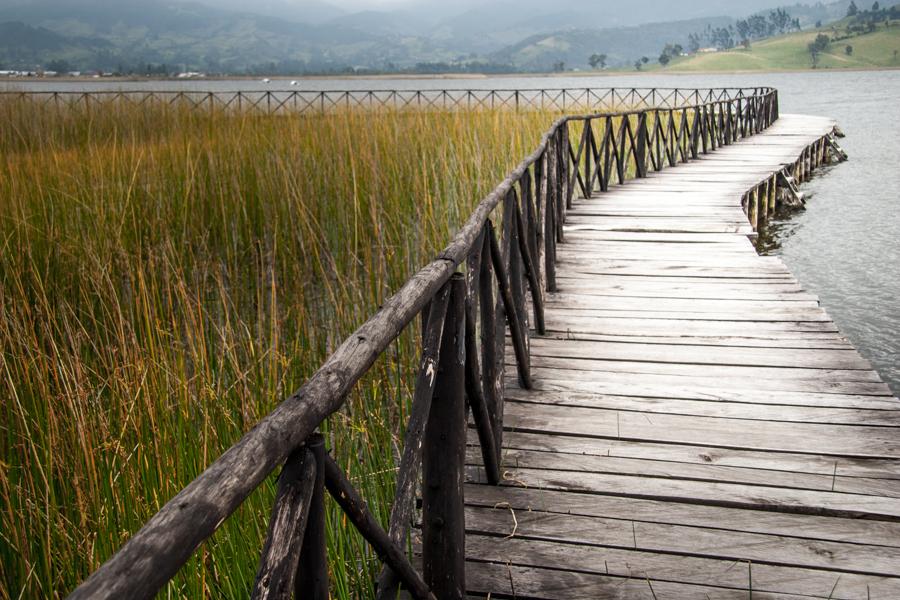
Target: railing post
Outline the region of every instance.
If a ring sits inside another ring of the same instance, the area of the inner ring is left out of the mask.
[[[462,600],[465,596],[465,523],[463,497],[464,470],[466,446],[466,423],[464,394],[465,334],[465,281],[462,275],[456,273],[450,280],[451,288],[432,407],[429,417],[423,451],[422,536],[423,577],[433,594],[442,600]]]
[[[584,121],[583,138],[584,169],[585,177],[584,181],[585,193],[585,198],[592,198],[593,184],[591,162],[595,156],[596,150],[591,122],[591,118]]]
[[[569,124],[567,120],[561,126],[561,132],[560,149],[563,168],[562,171],[561,192],[565,198],[565,206],[567,210],[572,209],[573,193],[569,186],[570,182],[569,175],[573,167],[571,160],[570,153]],[[574,167],[577,169],[577,163]]]
[[[555,169],[555,156],[552,150],[552,139],[547,142],[543,155],[542,186],[544,190],[544,200],[545,204],[544,215],[545,271],[548,291],[555,292],[557,288],[555,273],[556,249],[556,225],[557,213],[555,202],[552,175]]]
[[[313,600],[329,600],[329,589],[324,497],[324,470],[325,448],[323,436],[317,433],[311,436],[305,444],[314,457],[316,468],[316,475],[305,529],[295,585],[295,596]]]
[[[643,178],[647,176],[647,141],[648,135],[647,126],[647,111],[645,110],[639,114],[637,128],[638,128],[635,152],[636,174],[638,178]]]
[[[270,517],[267,537],[261,554],[259,567],[251,595],[252,600],[290,600],[293,591],[311,500],[318,477],[316,458],[307,446],[303,445],[290,455],[285,464],[278,479],[278,489]]]

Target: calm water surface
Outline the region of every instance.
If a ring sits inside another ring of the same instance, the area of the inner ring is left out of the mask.
[[[773,228],[776,250],[803,285],[818,295],[840,329],[873,364],[896,393],[900,393],[900,208],[900,71],[873,71],[714,75],[624,75],[589,77],[513,77],[434,79],[307,79],[295,88],[280,80],[267,84],[255,80],[154,82],[120,82],[104,80],[85,82],[40,81],[0,83],[0,89],[69,90],[145,90],[234,91],[285,90],[490,89],[644,87],[669,87],[774,86],[780,90],[781,111],[835,117],[847,136],[841,142],[851,161],[822,171],[804,188],[812,196],[805,210]]]

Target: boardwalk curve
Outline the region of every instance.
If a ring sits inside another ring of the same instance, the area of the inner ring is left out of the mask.
[[[468,591],[493,597],[546,598],[897,598],[900,588],[900,403],[778,257],[759,256],[750,238],[754,232],[741,201],[746,192],[801,157],[836,126],[828,119],[786,114],[764,132],[692,162],[574,203],[568,213],[557,260],[557,292],[546,297],[546,336],[531,339],[532,390],[521,389],[513,371],[506,379],[502,486],[488,486],[476,456],[470,452],[466,493]]]

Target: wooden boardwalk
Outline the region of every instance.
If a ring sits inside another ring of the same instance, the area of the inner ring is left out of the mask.
[[[478,448],[469,447],[466,488],[466,579],[472,597],[704,599],[731,598],[900,598],[900,405],[872,368],[841,335],[814,295],[807,293],[778,257],[759,256],[747,236],[753,233],[739,201],[746,190],[797,158],[805,147],[834,128],[829,119],[784,114],[769,130],[684,165],[632,181],[589,200],[578,200],[568,215],[557,264],[558,292],[546,296],[547,335],[530,339],[535,390],[518,388],[514,366],[508,366],[505,396],[502,487],[486,486]]]

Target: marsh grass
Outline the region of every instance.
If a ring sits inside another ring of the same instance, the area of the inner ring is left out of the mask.
[[[3,413],[0,464],[0,598],[62,597],[98,566],[169,499],[294,389],[416,269],[434,257],[473,207],[535,144],[556,115],[539,112],[340,111],[318,117],[237,115],[156,105],[60,111],[18,99],[0,102],[0,395]],[[416,330],[412,327],[385,353],[340,411],[323,425],[328,445],[382,522],[387,520],[416,352]],[[164,592],[167,597],[244,598],[252,585],[274,491],[274,475],[205,543]],[[368,597],[380,563],[333,505],[329,505],[328,528],[333,597]]]

